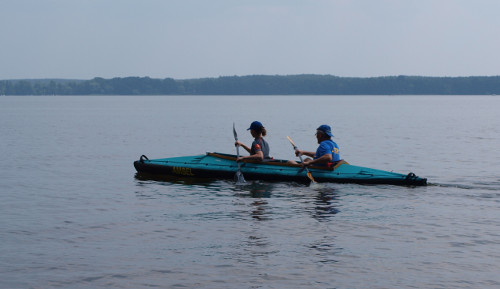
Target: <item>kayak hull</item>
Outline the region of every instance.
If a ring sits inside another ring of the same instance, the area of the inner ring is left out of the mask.
[[[233,179],[238,168],[235,155],[216,153],[208,153],[203,155],[167,158],[150,160],[144,156],[134,162],[134,166],[139,174],[143,173],[166,176],[175,176],[200,178]],[[309,170],[317,182],[353,183],[366,184],[386,184],[416,186],[427,185],[427,179],[418,177],[411,173],[406,175],[397,173],[363,167],[351,165],[344,161],[341,161],[332,168],[314,167],[310,167]],[[287,181],[304,182],[308,182],[309,180],[304,169],[299,165],[286,164],[286,160],[274,160],[266,162],[241,162],[241,171],[246,179],[251,180]]]

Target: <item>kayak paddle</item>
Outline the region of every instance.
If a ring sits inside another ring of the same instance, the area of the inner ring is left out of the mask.
[[[245,180],[243,175],[241,171],[241,166],[240,162],[237,162],[238,167],[238,171],[236,173],[234,178],[237,183],[245,183]],[[233,132],[235,140],[236,141],[238,141],[237,133],[235,129],[235,125],[233,121]],[[237,158],[239,158],[239,145],[237,145],[236,148],[237,154]]]
[[[307,172],[307,177],[312,181],[310,182],[316,183],[316,182],[313,177],[309,170],[308,170],[307,166],[304,166]],[[297,147],[289,136],[287,136],[288,139],[292,145],[295,151],[299,150],[298,149]],[[302,156],[299,154],[298,156],[301,162],[303,162]]]

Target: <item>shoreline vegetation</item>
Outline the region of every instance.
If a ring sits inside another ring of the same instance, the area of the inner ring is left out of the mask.
[[[392,76],[361,78],[357,77],[340,77],[329,75],[302,74],[304,75],[260,75],[238,76],[223,76],[216,78],[204,78],[179,80],[171,78],[157,79],[146,77],[130,77],[106,79],[98,77],[88,80],[52,79],[34,79],[0,80],[0,95],[500,95],[500,76],[439,77],[411,76]]]

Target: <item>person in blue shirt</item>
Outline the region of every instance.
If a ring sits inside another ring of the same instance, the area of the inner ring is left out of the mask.
[[[295,151],[296,156],[305,155],[311,157],[304,160],[302,164],[304,166],[314,165],[319,166],[330,166],[339,161],[340,161],[339,148],[337,144],[330,139],[333,137],[330,126],[324,124],[317,128],[316,136],[319,146],[315,152],[300,150]]]
[[[247,130],[250,130],[251,135],[254,137],[254,141],[252,143],[251,147],[249,147],[239,141],[235,141],[235,145],[243,147],[251,155],[239,157],[236,161],[241,161],[245,159],[261,161],[272,158],[269,155],[270,149],[268,144],[263,137],[267,134],[266,130],[262,124],[262,123],[258,121],[254,121]]]

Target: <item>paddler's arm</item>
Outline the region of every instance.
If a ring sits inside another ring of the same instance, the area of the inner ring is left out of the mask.
[[[315,152],[312,152],[300,150],[296,150],[295,152],[296,156],[303,155],[307,155],[305,156],[312,157],[312,159],[315,155]]]
[[[235,146],[240,146],[244,148],[249,154],[251,150],[248,146],[247,146],[239,141],[236,141],[235,144]]]
[[[328,163],[332,161],[332,155],[330,154],[326,154],[317,159],[312,159],[314,160],[308,159],[304,160],[304,165],[324,164]]]
[[[253,155],[241,157],[237,159],[237,161],[246,160],[252,160],[263,161],[264,157],[263,152],[261,151],[257,151],[257,153]]]

